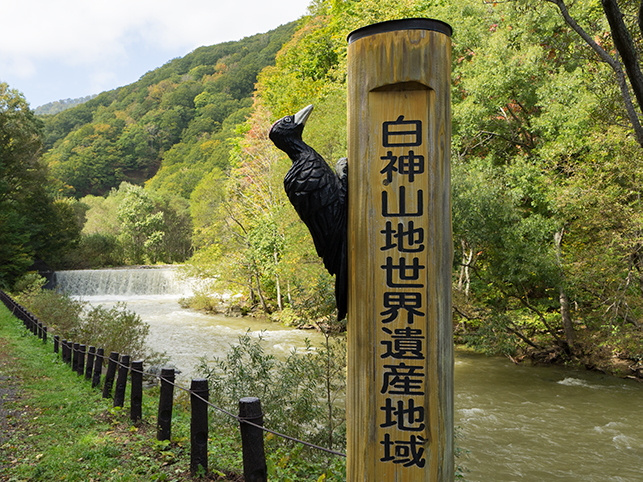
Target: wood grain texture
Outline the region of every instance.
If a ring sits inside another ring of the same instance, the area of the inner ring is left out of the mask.
[[[348,308],[347,481],[364,481],[452,482],[454,475],[453,442],[453,346],[451,316],[451,281],[452,253],[450,183],[450,38],[442,33],[425,30],[400,30],[367,36],[351,43],[348,50],[348,110],[349,210],[348,217],[349,303]]]

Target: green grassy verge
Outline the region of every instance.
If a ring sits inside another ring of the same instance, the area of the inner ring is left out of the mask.
[[[14,318],[4,306],[0,305],[0,424],[0,480],[4,482],[41,480],[46,481],[169,481],[193,480],[189,475],[189,412],[187,402],[181,395],[177,398],[171,443],[156,441],[155,430],[158,389],[147,390],[144,395],[143,422],[134,424],[129,420],[129,393],[123,410],[112,408],[113,400],[101,398],[101,392],[91,388],[91,384],[71,371],[53,351],[51,343],[45,344],[24,329],[20,321]],[[205,480],[240,480],[230,469],[239,471],[240,463],[238,443],[233,436],[224,437],[216,436],[211,443],[211,451],[216,451],[214,464]]]

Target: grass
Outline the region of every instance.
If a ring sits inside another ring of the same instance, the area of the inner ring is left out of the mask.
[[[144,392],[143,422],[135,424],[129,420],[128,393],[124,409],[114,409],[112,399],[103,399],[99,390],[91,388],[91,384],[70,370],[53,351],[51,343],[45,344],[24,329],[22,324],[0,304],[0,425],[0,480],[4,482],[33,481],[172,481],[194,480],[189,475],[189,413],[186,402],[179,395],[173,422],[172,442],[160,442],[156,440],[156,414],[158,399],[158,389]],[[233,435],[217,436],[216,441],[211,442],[214,464],[202,480],[239,481],[239,444]]]

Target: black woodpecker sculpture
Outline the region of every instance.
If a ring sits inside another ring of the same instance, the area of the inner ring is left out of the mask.
[[[283,117],[272,126],[269,136],[276,147],[288,154],[293,164],[284,179],[284,188],[294,208],[311,233],[317,253],[323,260],[325,266],[329,273],[336,276],[335,293],[339,321],[346,317],[348,284],[347,263],[347,162],[345,158],[338,160],[335,173],[319,154],[302,140],[302,134],[305,124],[313,109],[311,104],[294,115]]]

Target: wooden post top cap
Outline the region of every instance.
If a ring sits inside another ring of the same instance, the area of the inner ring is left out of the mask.
[[[355,30],[349,34],[347,39],[349,44],[362,38],[372,35],[400,30],[430,30],[440,32],[450,37],[452,34],[452,27],[448,24],[439,20],[424,18],[411,18],[407,19],[392,20],[369,25]]]

